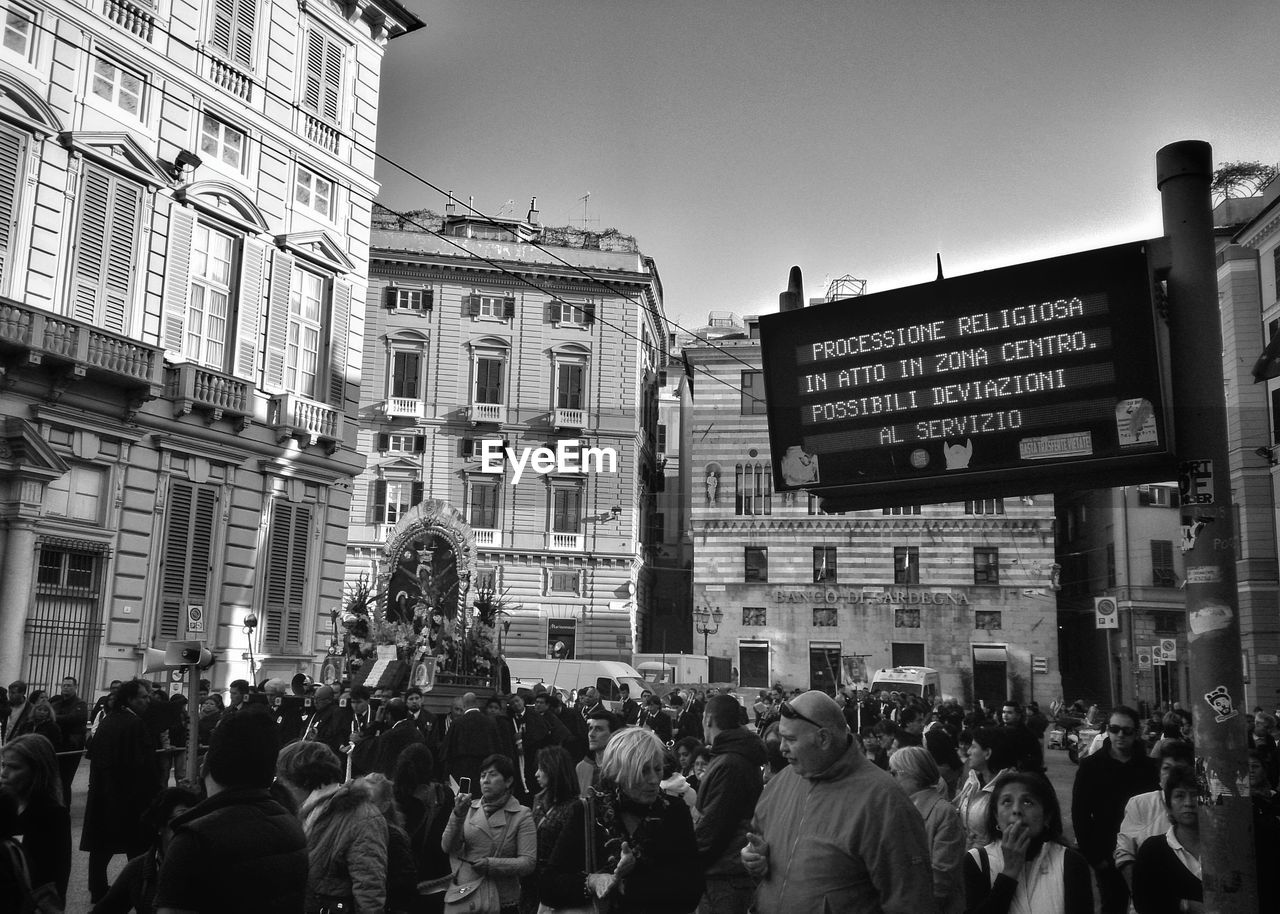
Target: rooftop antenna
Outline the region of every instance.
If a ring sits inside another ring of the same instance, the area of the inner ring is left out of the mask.
[[[830,301],[858,297],[864,294],[868,282],[864,279],[855,278],[850,274],[846,274],[829,282],[825,298],[826,301]]]
[[[589,216],[589,199],[592,193],[588,191],[577,199],[582,205],[583,214],[581,218],[571,220],[571,224],[577,225],[585,229],[599,221],[598,219],[594,219]]]
[[[502,204],[502,205],[499,209],[497,215],[499,218],[507,216],[513,211],[515,204],[514,199],[509,199]]]

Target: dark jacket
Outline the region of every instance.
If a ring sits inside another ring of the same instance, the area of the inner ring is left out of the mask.
[[[28,859],[32,885],[37,888],[48,883],[54,883],[60,895],[65,900],[71,869],[71,820],[69,811],[65,806],[57,805],[45,797],[32,797],[31,801],[18,817],[18,834],[22,836],[22,848]]]
[[[302,914],[308,879],[308,847],[299,821],[270,797],[265,789],[226,789],[195,806],[173,821],[174,832],[159,873],[155,902],[156,909],[167,907],[219,914],[228,911]]]
[[[364,781],[358,780],[349,783],[328,785],[315,789],[302,804],[298,814],[305,828],[309,859],[306,907],[307,914],[315,914],[328,899],[346,900],[358,914],[381,914],[386,904],[388,865],[388,831],[385,819],[371,801],[368,787]]]
[[[679,709],[672,731],[672,739],[678,741],[686,737],[693,737],[701,741],[705,737],[702,725],[702,716],[687,704]]]
[[[1097,751],[1081,760],[1073,786],[1071,818],[1080,852],[1092,866],[1107,865],[1111,862],[1118,832],[1123,819],[1125,806],[1129,798],[1158,788],[1158,760],[1149,757],[1137,748],[1128,762],[1120,762],[1112,757],[1109,737]]]
[[[54,711],[56,722],[61,732],[65,747],[69,749],[80,749],[84,747],[88,718],[88,709],[86,703],[76,695],[68,698],[58,695],[50,699],[50,704]]]
[[[1203,902],[1203,883],[1182,864],[1168,843],[1167,833],[1148,838],[1139,848],[1133,868],[1133,905],[1138,914],[1177,914],[1181,909],[1181,901]],[[1259,911],[1268,910],[1260,906]]]
[[[646,709],[641,711],[638,721],[638,725],[649,729],[656,734],[664,744],[672,740],[672,718],[664,710],[654,711]]]
[[[360,773],[378,772],[390,777],[393,773],[395,764],[400,755],[409,745],[426,742],[418,728],[410,718],[398,722],[374,738],[362,740],[352,751],[353,769]]]
[[[467,777],[471,779],[474,792],[478,793],[480,766],[485,757],[501,751],[502,746],[496,722],[484,712],[477,710],[468,710],[450,726],[444,740],[443,751],[447,773],[457,779]]]
[[[746,729],[738,728],[718,733],[712,747],[712,758],[699,783],[697,809],[700,817],[695,827],[698,854],[708,877],[746,876],[740,857],[756,804],[763,790],[762,767],[768,759],[762,739]]]
[[[151,845],[153,834],[141,824],[141,815],[161,788],[156,763],[156,747],[143,720],[129,709],[122,707],[106,715],[89,745],[86,755],[90,764],[90,778],[80,845],[83,851],[134,852]]]
[[[153,914],[159,867],[156,850],[153,848],[129,860],[112,883],[107,893],[91,910],[91,914]]]

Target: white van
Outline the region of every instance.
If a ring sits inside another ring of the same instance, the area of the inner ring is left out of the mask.
[[[638,671],[629,664],[617,661],[571,660],[507,657],[506,663],[510,673],[513,690],[532,687],[540,682],[548,687],[566,694],[581,687],[592,685],[599,691],[601,699],[610,710],[617,711],[621,709],[621,685],[628,685],[631,699],[638,700],[642,691],[648,687]]]
[[[921,667],[896,667],[879,669],[874,673],[870,687],[870,692],[884,691],[889,692],[894,691],[919,697],[931,705],[938,700],[940,692],[940,678],[937,670]]]

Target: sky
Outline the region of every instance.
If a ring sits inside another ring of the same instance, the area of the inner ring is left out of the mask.
[[[543,223],[629,233],[657,264],[673,329],[701,327],[710,311],[757,314],[775,311],[791,265],[802,267],[807,297],[823,297],[831,279],[852,274],[874,292],[931,281],[938,252],[948,277],[1162,234],[1155,155],[1165,144],[1192,138],[1212,143],[1215,161],[1280,162],[1280,119],[1274,107],[1275,5],[1267,0],[1018,0],[444,0],[402,0],[426,25],[389,43],[382,73],[377,151],[408,171],[489,215],[523,216],[535,195]],[[442,193],[386,163],[379,163],[380,201],[393,208],[444,210]]]

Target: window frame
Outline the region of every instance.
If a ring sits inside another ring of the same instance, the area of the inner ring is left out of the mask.
[[[299,108],[307,114],[326,124],[340,129],[343,123],[345,90],[351,46],[311,18],[303,31],[300,75]],[[313,45],[322,41],[324,46],[317,48]]]
[[[0,51],[30,66],[35,64],[39,46],[38,37],[41,26],[39,11],[13,0],[7,0],[0,8],[7,13],[2,35],[0,35]],[[11,47],[7,40],[11,32],[9,19],[17,14],[26,14],[27,32],[25,36],[25,49],[21,52]]]
[[[999,547],[981,546],[973,548],[973,572],[975,585],[996,585],[1000,584],[999,563]],[[980,562],[980,554],[987,558],[987,562]]]
[[[257,0],[216,0],[211,6],[206,47],[228,62],[252,73],[255,69],[257,49],[256,35],[258,23],[256,14]],[[225,48],[218,33],[220,15],[225,17]]]
[[[387,366],[387,398],[421,400],[425,394],[427,355],[424,347],[413,345],[405,341],[392,340],[388,353]],[[406,365],[406,370],[402,372],[399,363],[410,358],[417,360],[416,372],[412,378],[412,392],[406,392],[408,386],[397,386],[409,384],[410,376]]]
[[[584,531],[585,487],[582,480],[556,479],[551,482],[548,497],[548,533],[555,534],[582,536]],[[575,511],[569,512],[570,504],[560,505],[560,499],[567,499],[570,495],[576,500]],[[572,529],[562,529],[557,526],[561,520],[569,518],[572,513]]]
[[[772,475],[770,463],[762,461],[735,464],[735,516],[770,516],[772,507]]]
[[[116,57],[96,51],[90,56],[90,65],[88,69],[88,94],[98,100],[98,104],[105,105],[140,123],[146,123],[150,83],[148,75],[141,70],[125,64]],[[122,76],[130,76],[137,80],[138,86],[136,97],[137,111],[132,113],[121,102],[121,94],[124,90]],[[98,85],[100,80],[110,86],[110,95],[104,95],[98,91]],[[110,67],[113,71],[109,80],[99,70],[100,64]]]
[[[188,271],[187,298],[184,312],[181,355],[184,360],[221,372],[229,372],[236,341],[235,335],[240,276],[243,259],[242,250],[243,237],[232,233],[206,220],[197,219],[192,228],[191,256]],[[216,343],[221,347],[221,359],[214,359],[208,351],[212,338],[208,328],[210,309],[208,305],[211,295],[225,295],[222,339]],[[197,240],[203,232],[210,239],[216,237],[225,241],[227,252],[226,264],[227,282],[221,283],[208,276],[207,264],[213,258],[212,245],[201,246]],[[199,310],[202,316],[201,327],[194,333],[192,329],[192,317],[195,312],[196,289],[200,289],[204,306]],[[197,262],[206,261],[205,275],[197,275]],[[198,352],[192,352],[192,337],[199,339]]]
[[[207,110],[198,111],[199,122],[197,126],[197,145],[202,157],[202,162],[227,171],[239,176],[248,174],[249,132],[234,125],[226,118]],[[230,148],[226,142],[228,133],[233,133],[239,136],[238,163],[229,162],[224,156],[224,150]],[[207,122],[211,122],[219,128],[218,133],[214,136],[206,132]],[[214,150],[208,149],[206,141],[210,139],[214,140]]]
[[[763,369],[747,369],[740,372],[740,415],[766,415],[766,408],[763,373]]]
[[[337,183],[310,166],[300,163],[295,166],[294,183],[292,199],[294,205],[330,223],[336,219],[337,203]],[[316,188],[322,183],[328,186],[327,208],[322,209],[312,204],[317,197]],[[306,199],[299,193],[304,190]],[[305,180],[304,175],[312,179]]]
[[[295,262],[291,271],[290,280],[289,309],[285,316],[284,388],[292,393],[318,402],[326,400],[328,393],[327,349],[332,297],[332,277],[301,262]],[[305,288],[304,284],[309,278],[318,284],[319,294],[314,297],[317,314],[314,319],[302,313]],[[307,373],[296,356],[304,351],[315,358],[310,373],[310,386],[300,384],[299,379]],[[307,330],[315,333],[315,349],[303,347],[301,338]],[[299,339],[294,341],[295,328]]]
[[[969,500],[965,501],[965,514],[975,516],[997,516],[1005,514],[1004,498],[988,498]]]
[[[894,546],[893,551],[893,568],[895,585],[901,585],[905,586],[916,585],[920,584],[920,551],[918,546]]]
[[[1173,541],[1153,538],[1150,542],[1153,586],[1162,587],[1177,587],[1177,576],[1173,550]]]
[[[750,607],[744,606],[742,609],[742,625],[745,627],[764,627],[768,624],[767,620],[768,612],[767,607]]]
[[[834,546],[824,546],[813,546],[813,583],[818,584],[826,583],[831,584],[838,583],[838,548]]]
[[[748,583],[768,583],[769,579],[768,556],[768,546],[743,546],[744,571],[743,580]],[[753,556],[758,560],[753,563]]]
[[[819,628],[824,628],[828,627],[839,628],[839,615],[838,608],[833,606],[822,606],[820,607],[813,607],[811,611],[811,621],[812,627]]]
[[[466,485],[466,516],[468,524],[474,529],[494,530],[499,529],[501,513],[500,493],[497,479],[480,476],[468,477]],[[483,517],[477,517],[477,507],[489,514],[490,525],[482,523]],[[476,496],[479,491],[485,491],[488,502],[487,509]]]

